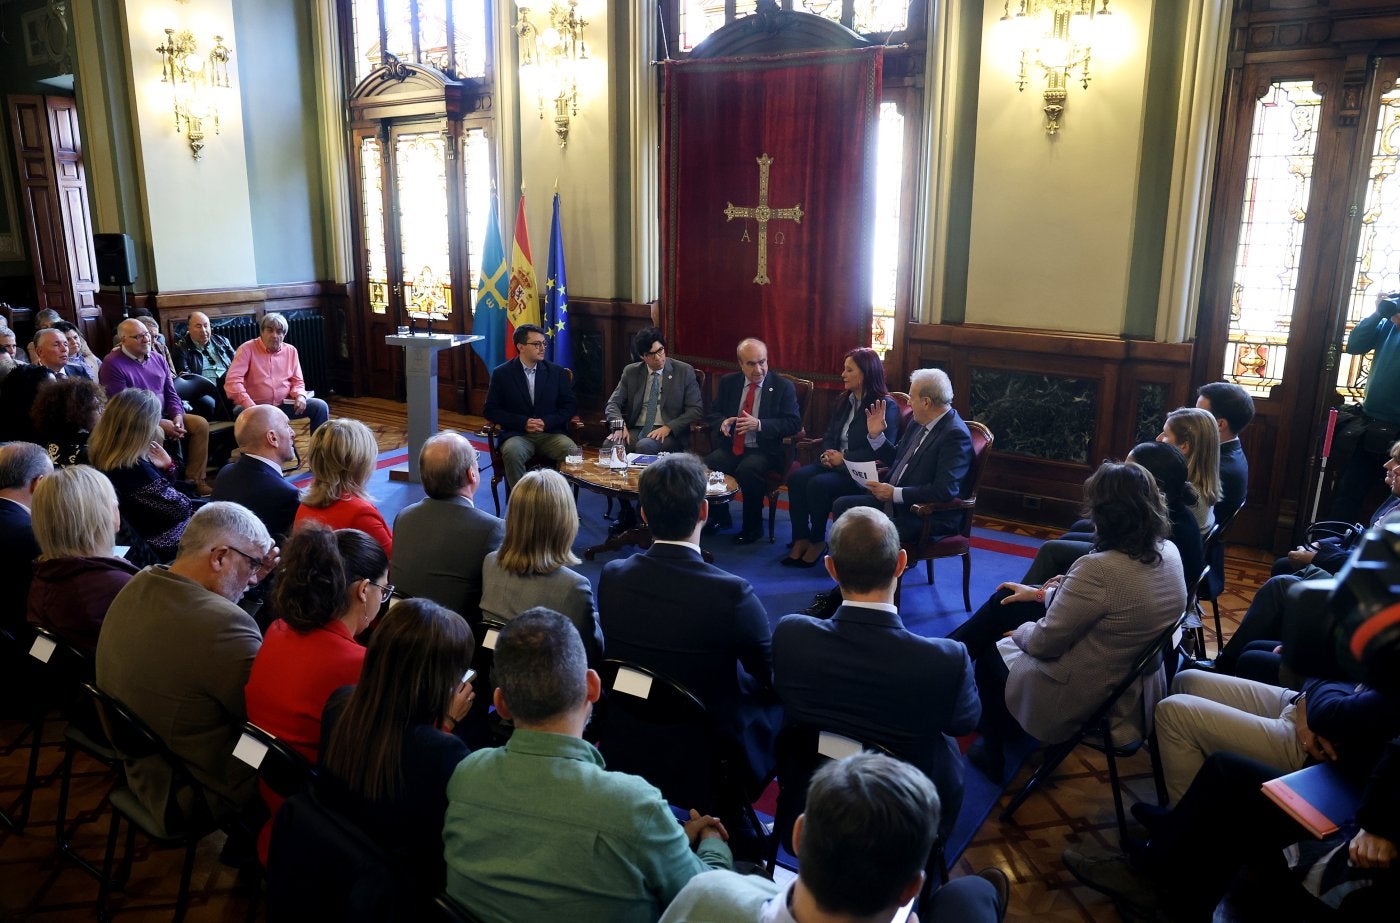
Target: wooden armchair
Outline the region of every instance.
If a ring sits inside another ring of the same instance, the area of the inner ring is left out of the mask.
[[[932,562],[935,558],[962,557],[963,573],[963,593],[966,611],[971,612],[970,589],[970,536],[977,494],[994,436],[984,424],[974,421],[967,421],[972,440],[973,458],[963,485],[965,496],[946,502],[934,502],[913,505],[912,511],[922,519],[922,530],[918,541],[903,544],[911,567],[920,560],[925,562],[929,585],[934,582]],[[950,510],[962,511],[963,516],[960,530],[953,535],[937,538],[931,536],[932,517],[935,513]]]
[[[500,448],[502,428],[497,424],[488,422],[482,431],[487,438],[491,464],[491,491],[497,515],[501,514],[501,501],[497,491],[497,484],[505,480],[504,463]],[[527,463],[527,468],[532,469],[546,467],[558,469],[558,461],[537,453]],[[566,431],[572,439],[576,426],[582,425],[579,417],[575,415],[566,425]],[[574,377],[573,370],[566,367],[564,370],[572,386]],[[508,482],[504,491],[508,501],[510,486]]]

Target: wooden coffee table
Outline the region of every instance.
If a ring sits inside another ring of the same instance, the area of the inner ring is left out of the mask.
[[[638,480],[643,468],[610,469],[600,466],[590,458],[579,464],[560,463],[559,471],[572,485],[608,497],[637,504],[638,499]],[[592,561],[598,552],[618,550],[630,546],[649,547],[653,540],[649,528],[642,520],[639,512],[637,523],[634,527],[609,537],[604,543],[584,549],[583,558]],[[738,491],[738,484],[732,476],[726,475],[723,490],[711,485],[705,497],[713,504],[720,502],[727,503]],[[712,562],[713,558],[709,551],[702,551],[705,561]]]

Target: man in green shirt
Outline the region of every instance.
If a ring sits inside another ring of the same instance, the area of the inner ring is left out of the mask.
[[[498,636],[493,665],[494,705],[516,728],[507,747],[476,751],[459,765],[449,783],[444,836],[448,892],[483,920],[512,922],[539,919],[565,919],[572,923],[653,923],[689,879],[707,870],[733,867],[726,832],[717,819],[693,812],[684,827],[677,822],[659,791],[639,777],[607,771],[600,753],[580,737],[602,688],[598,675],[588,668],[579,631],[561,614],[537,606],[510,621]]]

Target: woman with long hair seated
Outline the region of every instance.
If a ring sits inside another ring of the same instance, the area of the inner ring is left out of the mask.
[[[42,553],[35,564],[28,598],[27,621],[48,629],[74,647],[93,655],[103,620],[112,600],[138,570],[131,562],[114,556],[114,539],[120,524],[118,499],[110,481],[97,470],[85,465],[72,465],[43,478],[35,489],[31,513],[33,530]]]
[[[1167,539],[1168,526],[1164,499],[1150,473],[1138,464],[1105,462],[1085,484],[1085,501],[1096,538],[1093,551],[1075,561],[1066,574],[1039,587],[1006,582],[951,638],[964,642],[976,661],[975,674],[982,706],[981,737],[968,757],[995,782],[1004,783],[1005,741],[1022,729],[1045,745],[1065,741],[1123,679],[1136,657],[1181,616],[1187,597],[1179,553]],[[1115,721],[1134,722],[1141,714],[1144,695],[1151,707],[1164,691],[1165,679],[1159,675],[1154,683],[1140,684],[1118,702]]]
[[[351,528],[363,531],[380,544],[386,556],[392,556],[392,535],[389,527],[367,491],[367,485],[373,473],[378,450],[374,435],[362,422],[341,417],[322,425],[311,438],[308,456],[312,479],[294,519],[294,527],[308,521],[317,521],[335,529]]]
[[[447,806],[446,785],[456,766],[471,751],[452,731],[467,714],[475,697],[472,685],[463,678],[475,652],[472,630],[460,616],[426,599],[408,599],[395,605],[372,634],[358,685],[336,691],[327,704],[322,724],[321,765],[332,804],[367,831],[429,895],[438,893],[444,885],[442,830]]]
[[[1215,523],[1213,507],[1224,496],[1220,476],[1220,456],[1219,427],[1213,415],[1208,411],[1193,407],[1183,407],[1169,412],[1157,440],[1180,448],[1186,459],[1190,481],[1197,495],[1197,500],[1191,507],[1197,521],[1200,534],[1204,536]]]
[[[1186,459],[1179,449],[1166,442],[1147,442],[1136,445],[1125,461],[1140,465],[1152,474],[1163,495],[1169,524],[1168,540],[1176,547],[1181,559],[1183,575],[1188,595],[1197,584],[1205,562],[1202,538],[1193,508],[1197,495],[1188,478]],[[1092,531],[1068,533],[1060,538],[1043,542],[1022,582],[1031,585],[1043,584],[1052,577],[1065,574],[1077,558],[1093,551],[1095,538]]]
[[[89,439],[88,452],[90,463],[110,479],[119,497],[120,512],[128,527],[141,538],[160,562],[167,563],[174,559],[179,541],[197,503],[177,488],[170,474],[174,462],[162,447],[161,401],[153,392],[129,387],[110,398]]]
[[[891,438],[898,430],[899,408],[889,396],[882,362],[875,350],[864,347],[850,350],[844,357],[841,377],[844,392],[837,399],[830,424],[822,440],[823,450],[817,462],[804,466],[787,478],[793,542],[788,555],[780,561],[784,566],[815,567],[824,555],[826,526],[834,503],[839,497],[862,493],[865,489],[851,477],[844,464],[845,460],[866,462],[875,461],[875,453],[868,441],[867,416],[874,412],[883,413],[885,434]],[[879,411],[871,410],[882,400]]]
[[[309,523],[294,532],[281,553],[279,572],[271,594],[271,608],[278,618],[268,627],[244,689],[248,720],[293,748],[314,765],[317,761],[321,735],[321,719],[327,700],[335,690],[358,681],[366,650],[354,639],[368,628],[393,590],[387,581],[388,557],[371,537],[356,529],[331,530],[318,523]],[[283,800],[265,786],[261,788],[272,818]],[[265,863],[269,830],[267,824],[259,838],[259,854]]]
[[[597,615],[593,589],[588,579],[567,567],[580,562],[571,550],[578,531],[578,513],[568,484],[560,473],[546,468],[528,472],[512,489],[506,514],[505,535],[499,549],[486,556],[483,566],[482,616],[506,621],[531,608],[542,605],[566,616],[580,631],[589,665],[595,668],[602,660],[603,638]]]
[[[45,446],[55,467],[88,463],[87,445],[93,431],[105,408],[106,396],[102,389],[95,381],[67,375],[40,387],[30,413],[41,444]]]

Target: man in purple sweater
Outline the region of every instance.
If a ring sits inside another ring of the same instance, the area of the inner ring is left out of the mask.
[[[207,421],[201,416],[185,413],[183,403],[175,389],[171,370],[163,358],[152,350],[152,338],[148,329],[140,320],[128,318],[118,326],[118,345],[104,358],[99,373],[99,382],[110,397],[128,388],[141,388],[152,392],[162,399],[163,413],[160,426],[166,438],[185,440],[186,464],[186,477],[194,482],[201,495],[208,496],[213,492],[205,481],[208,458],[209,429]]]

